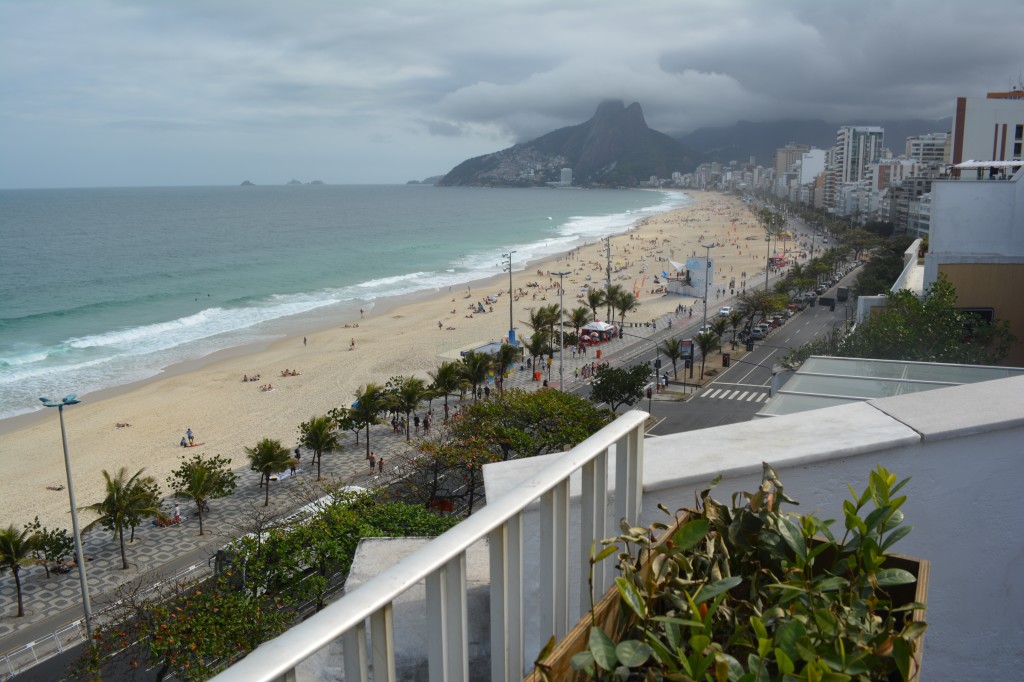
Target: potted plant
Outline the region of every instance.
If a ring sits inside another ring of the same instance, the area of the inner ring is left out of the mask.
[[[603,541],[608,546],[591,558],[592,565],[618,552],[620,574],[613,588],[557,647],[552,642],[539,659],[530,680],[710,680],[716,682],[883,680],[916,680],[920,665],[929,562],[891,555],[890,548],[909,532],[900,509],[907,498],[896,495],[906,483],[880,466],[870,473],[865,491],[843,502],[843,523],[780,511],[784,502],[792,504],[774,470],[765,463],[762,484],[754,493],[734,493],[731,506],[712,499],[710,487],[700,493],[696,508],[676,511],[670,524],[655,523],[646,528],[623,526],[620,537]]]

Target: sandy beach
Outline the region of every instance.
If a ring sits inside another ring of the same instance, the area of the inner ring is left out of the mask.
[[[85,506],[102,498],[102,471],[126,467],[133,473],[142,466],[161,484],[184,452],[218,453],[230,458],[238,469],[247,465],[244,449],[266,436],[294,445],[300,423],[331,408],[351,404],[355,391],[368,381],[383,382],[394,375],[426,375],[445,359],[457,359],[459,351],[507,337],[509,320],[508,275],[470,285],[379,304],[362,317],[320,332],[302,330],[265,348],[230,351],[174,368],[140,385],[82,397],[83,403],[64,410],[78,503]],[[719,287],[734,281],[739,292],[745,271],[752,284],[763,276],[765,259],[763,231],[739,198],[719,194],[687,191],[696,203],[641,221],[628,232],[611,238],[613,282],[638,293],[642,304],[626,318],[627,323],[649,321],[674,311],[678,305],[694,306],[694,299],[661,293],[652,278],[668,268],[665,257],[683,263],[688,256],[704,257],[703,244],[719,243],[713,251]],[[66,484],[57,415],[50,411],[0,422],[0,453],[5,469],[0,485],[0,523],[21,526],[37,514],[44,525],[70,527],[67,492],[47,489]],[[582,285],[603,283],[605,258],[603,241],[530,266],[513,274],[513,317],[519,336],[529,335],[525,322],[529,308],[558,302],[557,278],[548,271],[572,270],[565,278],[565,310],[584,304],[576,299]],[[178,442],[190,427],[200,448],[185,451]],[[711,292],[708,314],[717,310],[715,292]],[[256,382],[242,382],[242,376],[260,375]],[[489,312],[470,312],[481,302]],[[301,373],[296,376],[280,376],[285,369]],[[699,300],[694,307],[694,317],[702,314]]]

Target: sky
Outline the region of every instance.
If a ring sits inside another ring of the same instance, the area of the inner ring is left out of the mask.
[[[787,118],[816,118],[846,124],[882,119],[951,117],[956,97],[1009,89],[1024,77],[1024,3],[1019,0],[543,0],[147,0],[0,0],[0,188],[237,185],[244,180],[269,185],[319,180],[329,184],[401,183],[447,172],[458,163],[590,119],[601,100],[640,102],[650,127],[675,136],[702,127]]]

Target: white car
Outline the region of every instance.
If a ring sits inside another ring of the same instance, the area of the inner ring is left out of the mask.
[[[723,306],[718,312],[718,317],[728,317],[732,310],[731,306]]]

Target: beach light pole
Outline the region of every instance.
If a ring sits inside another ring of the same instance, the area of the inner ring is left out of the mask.
[[[705,270],[705,281],[704,304],[703,326],[706,326],[708,305],[708,289],[711,270],[711,266],[709,258],[710,254],[710,249],[716,245],[714,244],[702,246],[706,249]]]
[[[510,287],[509,292],[510,311],[509,313],[510,317],[508,337],[509,344],[516,345],[513,317],[513,303],[514,299],[513,292],[513,282],[512,277],[513,273],[512,266],[512,255],[517,252],[510,250],[507,254],[503,254],[503,258],[507,258],[508,262],[507,268],[509,275],[509,283]]]
[[[560,283],[559,288],[559,302],[560,316],[559,325],[560,329],[559,340],[560,345],[559,358],[559,390],[562,392],[564,383],[564,366],[563,362],[564,354],[564,313],[563,298],[564,288],[563,283],[565,275],[572,274],[568,271],[563,271],[559,272],[552,272],[551,274],[559,276]]]
[[[64,397],[60,402],[53,401],[45,397],[38,398],[45,406],[58,408],[61,429],[64,459],[65,464],[73,530],[73,537],[83,600],[83,608],[88,640],[92,641],[91,614],[91,606],[86,575],[86,569],[80,534],[70,461],[68,450],[66,431],[63,416],[63,406],[81,403],[77,398],[77,393]]]

